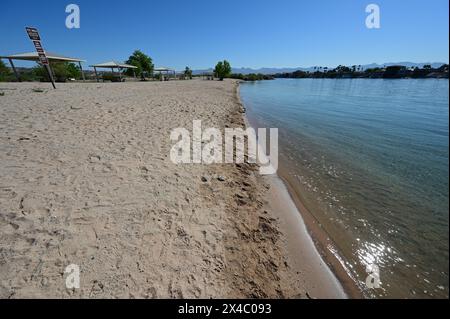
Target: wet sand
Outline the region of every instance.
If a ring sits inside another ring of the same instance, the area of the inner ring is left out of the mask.
[[[320,223],[306,207],[302,201],[298,185],[296,188],[296,182],[289,174],[287,169],[283,166],[280,167],[278,172],[279,178],[288,192],[291,200],[295,205],[297,214],[300,214],[302,219],[306,226],[307,231],[314,243],[316,250],[320,255],[322,259],[326,262],[328,269],[331,269],[335,277],[339,282],[348,296],[354,299],[360,299],[364,297],[362,288],[358,286],[357,281],[346,266],[342,257],[337,249],[335,244]]]
[[[343,287],[320,254],[317,249],[307,229],[302,217],[282,180],[277,176],[266,177],[272,187],[268,195],[269,207],[278,217],[280,222],[279,226],[283,236],[283,242],[286,253],[289,258],[292,269],[298,274],[302,274],[308,278],[315,278],[316,281],[308,280],[300,283],[308,292],[308,297],[313,298],[347,298],[347,295]]]
[[[0,298],[7,298],[243,298],[314,298],[345,297],[342,288],[319,255],[298,214],[292,215],[292,206],[278,181],[259,175],[257,166],[252,164],[217,164],[211,165],[173,164],[168,157],[173,143],[169,138],[171,130],[177,127],[192,129],[192,120],[202,120],[203,127],[245,127],[244,111],[239,101],[236,81],[191,81],[140,83],[82,83],[58,84],[58,90],[51,90],[46,83],[1,83],[0,104]],[[79,289],[66,289],[64,269],[70,264],[80,265],[81,284]]]

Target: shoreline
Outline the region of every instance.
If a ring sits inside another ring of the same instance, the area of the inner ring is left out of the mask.
[[[283,170],[282,166],[279,170],[278,177],[282,182],[289,194],[290,198],[294,203],[306,226],[307,230],[313,241],[316,249],[327,265],[336,277],[350,298],[355,299],[363,299],[364,297],[363,293],[356,281],[346,268],[333,241],[329,237],[326,231],[322,228],[320,224],[311,212],[303,204],[297,191],[291,184],[286,176],[281,171]]]
[[[305,274],[314,279],[314,286],[309,282],[305,282],[304,285],[308,286],[308,298],[330,299],[347,299],[353,297],[349,292],[346,286],[342,284],[340,279],[329,266],[322,254],[318,250],[314,240],[307,228],[303,216],[299,211],[282,179],[277,175],[263,177],[271,186],[267,197],[269,202],[268,207],[279,217],[279,227],[284,236],[283,244],[290,260],[292,269],[296,272]]]
[[[296,239],[311,240],[310,244],[314,247],[310,252],[311,256],[317,254],[322,261],[326,264],[324,272],[330,271],[335,280],[337,280],[347,297],[360,299],[365,297],[362,292],[356,281],[345,267],[334,244],[331,240],[326,232],[320,225],[315,217],[303,204],[297,191],[289,181],[289,176],[280,161],[276,175],[264,178],[270,179],[270,183],[276,189],[270,191],[270,197],[277,202],[273,208],[275,211],[284,211],[284,217],[293,221],[304,225],[305,227],[303,231],[306,232],[306,237],[302,234],[297,239],[293,232],[295,227],[289,227],[292,229],[284,230],[290,233],[290,252],[294,255],[298,254],[292,246],[296,244],[291,242]],[[239,102],[245,110],[245,106],[240,98],[240,82],[238,82],[236,89],[236,94]],[[246,126],[252,126],[246,113],[242,113],[245,120]],[[297,214],[299,218],[297,219],[287,216],[292,213]],[[276,197],[283,197],[285,201],[277,201]],[[302,226],[296,232],[302,232]]]

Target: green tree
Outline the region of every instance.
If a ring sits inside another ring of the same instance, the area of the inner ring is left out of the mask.
[[[58,62],[56,63],[51,63],[51,68],[53,72],[55,81],[60,82],[64,82],[70,78],[81,79],[81,72],[79,68],[75,64],[67,62]],[[32,79],[30,80],[50,81],[46,68],[40,65],[37,66],[32,69]]]
[[[32,68],[31,76],[36,80],[44,81],[46,82],[50,81],[46,70],[42,65],[38,65]]]
[[[341,73],[347,73],[351,72],[351,69],[348,67],[343,65],[339,65],[336,69],[335,68],[336,72]]]
[[[0,62],[0,81],[6,81],[10,74],[10,70],[9,69],[1,59]]]
[[[130,56],[126,62],[126,64],[129,64],[137,67],[137,69],[134,69],[134,73],[135,72],[137,76],[145,76],[145,74],[150,75],[153,73],[154,67],[153,62],[152,64],[152,59],[141,51],[139,50],[135,50],[131,56]],[[130,76],[133,76],[133,69],[128,69],[127,69],[125,73],[126,74]]]
[[[0,60],[0,74],[4,74],[9,73],[9,70],[6,65],[3,61],[4,60]]]
[[[192,79],[192,71],[187,65],[184,72],[184,76],[187,78]]]
[[[400,78],[400,73],[399,73],[402,69],[403,67],[399,65],[394,65],[392,66],[388,66],[385,71],[383,75],[383,78]]]
[[[214,76],[219,77],[223,69],[223,62],[221,61],[219,61],[216,65],[214,69]]]
[[[51,66],[55,79],[55,81],[60,82],[64,82],[69,78],[69,74],[67,66],[65,63],[52,63]]]
[[[369,74],[379,72],[383,71],[382,70],[382,68],[374,67],[376,68],[367,68],[365,71],[365,73]]]
[[[231,68],[230,63],[226,60],[222,61],[219,61],[216,65],[214,71],[215,76],[219,78],[222,81],[225,77],[229,77],[231,73]]]
[[[72,78],[77,79],[77,80],[82,78],[81,72],[80,68],[73,63],[68,63],[66,64],[67,74],[69,78]]]

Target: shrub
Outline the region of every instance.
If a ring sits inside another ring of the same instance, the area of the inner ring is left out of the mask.
[[[104,81],[119,82],[121,81],[120,76],[115,74],[109,73],[104,73],[102,76],[102,78]]]

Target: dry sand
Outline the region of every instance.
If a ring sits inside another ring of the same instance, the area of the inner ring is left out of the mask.
[[[175,165],[170,160],[170,131],[178,126],[192,129],[192,120],[202,120],[203,127],[231,127],[244,126],[243,110],[236,94],[237,81],[211,81],[194,80],[169,82],[91,83],[58,84],[58,90],[50,89],[49,84],[31,83],[0,83],[0,112],[0,298],[189,298],[232,297],[284,298],[345,297],[342,289],[315,249],[298,212],[277,177],[261,177],[255,165],[216,164],[212,165],[187,164]],[[64,268],[73,262],[81,268],[81,289],[66,289]]]

